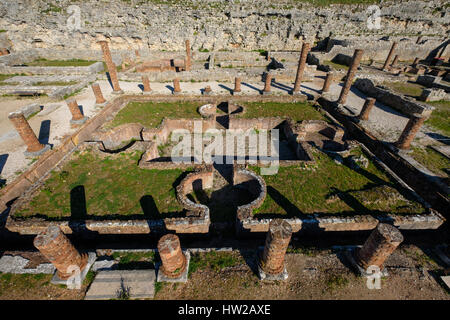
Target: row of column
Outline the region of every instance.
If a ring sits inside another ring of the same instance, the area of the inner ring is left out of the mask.
[[[68,279],[73,273],[75,269],[82,271],[87,263],[87,255],[78,252],[58,226],[50,226],[44,231],[37,235],[34,240],[34,245],[56,268],[60,279]],[[397,228],[389,224],[379,223],[370,235],[362,247],[355,251],[354,258],[357,264],[366,271],[369,266],[377,266],[381,270],[385,261],[403,241],[403,236]],[[264,250],[259,257],[259,267],[266,274],[272,276],[281,275],[285,270],[285,257],[292,235],[292,229],[289,223],[283,219],[275,219],[270,222],[266,238]],[[168,279],[179,279],[185,272],[188,265],[186,255],[182,252],[180,241],[176,234],[167,234],[159,239],[157,246],[162,263],[160,270]]]
[[[41,143],[40,143],[36,135],[29,124],[23,112],[19,111],[17,112],[13,112],[8,115],[9,120],[10,120],[27,147],[25,153],[32,157],[40,155],[40,153],[49,147]],[[83,115],[83,114],[75,98],[71,98],[65,101],[72,116],[70,122],[72,126],[77,126],[87,121],[88,117]],[[95,83],[91,86],[95,96],[97,106],[102,106],[106,104],[106,100],[103,95],[100,87],[98,83]]]

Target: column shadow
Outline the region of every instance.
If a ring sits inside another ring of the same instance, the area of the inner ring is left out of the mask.
[[[3,154],[1,155],[0,156],[0,177],[4,167],[5,163],[6,165],[7,158],[10,156],[7,154]],[[0,178],[0,188],[2,188],[6,183],[6,179],[2,179]]]
[[[174,87],[169,85],[164,86],[171,91],[173,94],[174,90]]]
[[[249,84],[245,82],[242,82],[242,85],[244,85],[256,91],[261,94],[263,90],[261,90],[257,88],[252,85]]]
[[[153,196],[149,195],[145,195],[141,197],[140,202],[141,207],[145,218],[148,219],[157,219],[161,217],[155,201],[154,200]]]
[[[51,120],[44,120],[41,122],[40,129],[38,139],[40,143],[44,144],[48,144],[49,140],[51,123]]]
[[[230,88],[222,84],[218,84],[220,85],[218,86],[224,89],[225,89],[230,92],[231,95],[233,93],[233,89]]]

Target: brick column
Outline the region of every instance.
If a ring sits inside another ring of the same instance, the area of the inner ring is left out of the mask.
[[[362,248],[358,249],[355,256],[357,264],[366,270],[369,266],[373,265],[377,266],[381,269],[383,269],[383,263],[403,241],[403,236],[397,228],[389,224],[379,223],[366,241]]]
[[[330,72],[328,72],[325,79],[322,90],[322,93],[327,92],[329,92],[329,89],[333,79],[333,74]]]
[[[76,100],[73,98],[69,99],[66,102],[72,115],[71,123],[72,122],[78,122],[84,119],[85,118],[81,112],[81,111]]]
[[[212,90],[210,86],[208,86],[210,85],[206,86],[203,92],[204,95],[210,95],[212,92]]]
[[[399,57],[399,55],[395,55],[394,59],[391,65],[393,67],[397,64]]]
[[[236,77],[235,80],[235,86],[233,92],[236,93],[241,92],[241,79],[238,77]]]
[[[397,42],[394,42],[392,45],[392,46],[388,55],[384,64],[382,68],[382,70],[384,70],[389,66],[390,60],[391,60],[395,50],[397,46]]]
[[[425,121],[427,117],[422,117],[418,115],[413,115],[408,122],[402,133],[399,138],[395,144],[397,148],[406,150],[410,148],[410,145],[418,131]]]
[[[305,42],[303,44],[301,53],[300,58],[298,63],[298,67],[294,86],[293,93],[297,93],[300,92],[300,88],[303,75],[306,64],[307,57],[308,53],[310,50],[310,44]]]
[[[16,130],[19,134],[27,146],[26,152],[31,153],[39,152],[46,147],[39,142],[39,141],[22,112],[14,112],[10,113],[8,117],[13,124]]]
[[[272,75],[270,73],[266,73],[265,82],[264,91],[263,89],[263,94],[267,94],[271,92],[271,87]]]
[[[344,85],[342,89],[338,100],[338,104],[345,104],[347,99],[348,94],[352,85],[354,77],[359,66],[364,51],[361,49],[356,49],[353,56],[351,64],[348,71]]]
[[[160,256],[162,263],[160,270],[164,275],[170,278],[176,278],[180,277],[185,270],[187,265],[186,257],[183,253],[181,249],[180,242],[178,236],[171,234],[167,234],[160,238],[157,245]]]
[[[88,255],[86,254],[81,255],[71,243],[58,226],[50,226],[44,231],[38,234],[35,238],[33,244],[56,268],[58,277],[63,280],[67,280],[71,276],[74,270],[69,269],[76,265],[81,271],[86,267],[88,260]]]
[[[190,71],[191,67],[191,54],[190,41],[188,40],[185,41],[186,51],[186,71]]]
[[[91,86],[95,96],[96,100],[96,104],[100,105],[105,103],[106,101],[106,100],[103,96],[101,89],[98,83],[93,83],[92,86]]]
[[[376,99],[374,98],[367,98],[360,113],[358,117],[361,120],[367,120],[369,119],[369,115],[376,101]]]
[[[269,226],[269,230],[267,234],[266,239],[264,251],[261,257],[260,265],[262,270],[266,273],[272,275],[276,275],[282,273],[284,269],[285,265],[284,260],[285,254],[289,244],[291,237],[292,233],[292,229],[290,225],[286,220],[282,219],[275,219],[270,222]]]
[[[143,92],[151,92],[152,90],[150,86],[150,82],[148,76],[144,76],[146,75],[142,76],[143,87],[143,89],[144,87]]]
[[[113,91],[117,93],[122,93],[122,91],[119,85],[119,81],[118,80],[116,67],[112,60],[111,53],[109,49],[108,43],[105,41],[99,41],[98,43],[100,44],[102,49],[103,53],[104,60],[107,66],[108,71],[111,81],[113,87]]]
[[[176,78],[173,80],[174,90],[173,92],[176,93],[180,93],[181,91],[180,85],[180,81],[179,78]]]

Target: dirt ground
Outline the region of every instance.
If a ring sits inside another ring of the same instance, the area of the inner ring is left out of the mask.
[[[287,254],[286,258],[289,280],[272,282],[259,280],[253,271],[255,252],[241,252],[222,253],[212,260],[203,253],[197,254],[197,260],[191,264],[189,280],[186,284],[178,283],[156,283],[155,300],[199,299],[232,300],[240,299],[283,300],[305,299],[310,300],[339,300],[343,299],[354,300],[450,300],[450,291],[439,284],[439,276],[445,272],[439,261],[435,260],[416,246],[403,246],[391,255],[385,264],[389,276],[381,279],[381,289],[368,289],[365,278],[356,276],[346,265],[346,260],[342,258],[343,250],[331,250],[321,251],[301,250]],[[86,280],[81,290],[69,290],[50,284],[51,275],[22,275],[0,274],[0,300],[76,300],[83,299],[91,280]]]

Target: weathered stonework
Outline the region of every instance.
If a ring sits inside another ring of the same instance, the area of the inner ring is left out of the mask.
[[[100,41],[98,42],[101,46],[101,48],[103,53],[103,57],[108,69],[108,72],[110,77],[114,92],[117,93],[121,93],[122,91],[119,84],[116,67],[112,59],[111,54],[109,47],[108,42],[104,41]]]
[[[395,50],[398,44],[399,43],[395,42],[392,45],[392,46],[388,55],[382,68],[382,70],[386,70],[389,65],[389,64],[391,60]]]
[[[322,94],[323,93],[329,92],[330,87],[333,80],[333,74],[330,72],[328,72],[325,79],[322,90]]]
[[[365,121],[369,120],[369,115],[376,101],[376,99],[374,98],[367,98],[360,113],[358,117],[361,120],[365,120]]]
[[[261,257],[260,264],[262,270],[269,275],[277,275],[282,273],[285,268],[285,264],[284,260],[285,254],[292,236],[292,229],[290,225],[286,220],[280,219],[275,219],[270,222],[265,244],[264,251]]]
[[[35,238],[33,243],[36,248],[54,265],[57,270],[58,277],[63,280],[66,280],[77,271],[83,271],[87,264],[88,260],[88,255],[86,254],[81,255],[70,242],[58,226],[50,226],[45,231],[38,234]]]
[[[306,42],[304,42],[302,48],[301,54],[299,59],[297,71],[296,78],[294,85],[293,93],[298,93],[300,90],[301,83],[306,63],[307,56],[310,50],[310,44]]]
[[[379,223],[366,241],[362,248],[356,251],[356,261],[364,270],[373,265],[382,269],[385,261],[400,244],[403,240],[403,237],[399,230],[390,224]]]
[[[142,77],[143,88],[143,92],[146,93],[151,92],[152,90],[150,86],[150,82],[148,76],[144,75]]]
[[[95,96],[96,101],[96,105],[101,105],[105,104],[106,100],[103,96],[101,89],[98,83],[93,83],[92,86],[91,86]]]
[[[359,49],[356,49],[353,56],[352,62],[349,68],[344,85],[342,89],[338,100],[338,104],[345,104],[347,99],[348,94],[352,85],[355,75],[360,63],[363,54],[363,50]]]
[[[27,146],[26,152],[31,153],[29,154],[37,153],[46,147],[42,144],[41,144],[22,113],[20,112],[13,112],[15,113],[10,113],[8,117],[13,124],[15,128]]]
[[[395,144],[397,148],[406,150],[410,148],[411,143],[413,140],[415,136],[427,118],[419,115],[413,115],[408,122],[399,138]]]
[[[158,242],[158,251],[161,258],[162,264],[159,270],[161,272],[167,277],[172,278],[177,278],[181,276],[184,272],[187,266],[187,262],[186,257],[182,251],[180,243],[178,236],[172,234],[168,234],[160,238]]]

